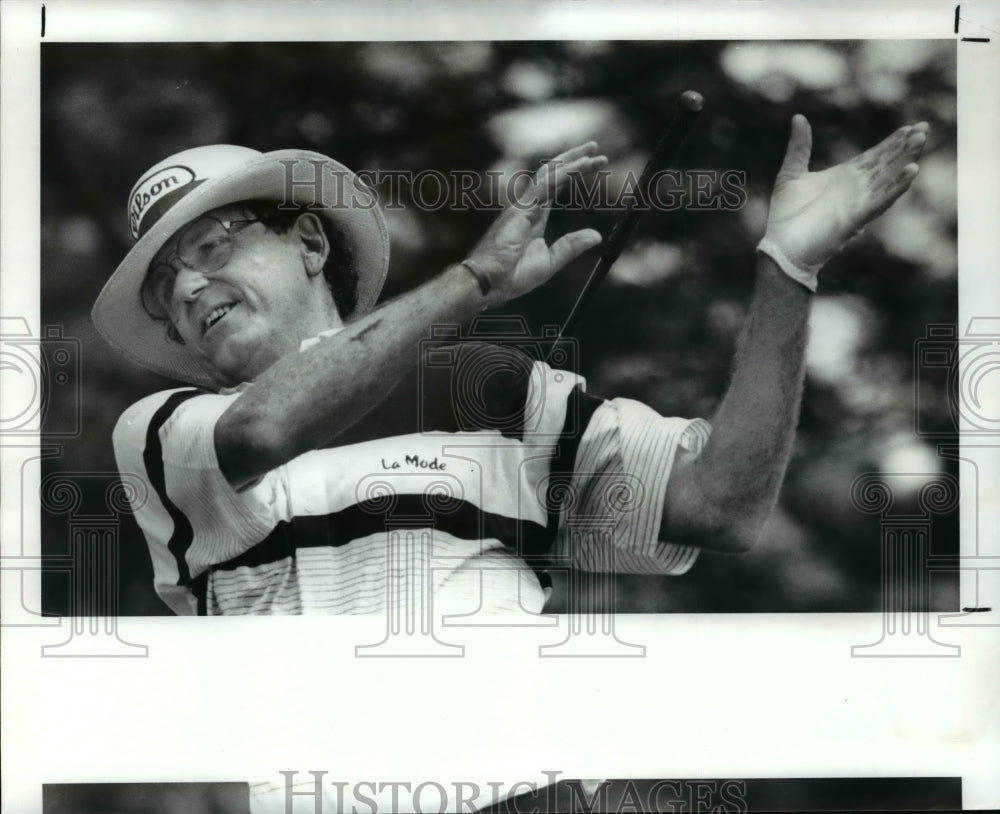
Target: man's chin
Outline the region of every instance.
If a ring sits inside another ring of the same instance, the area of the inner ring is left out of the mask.
[[[228,347],[225,353],[221,353],[203,363],[205,370],[220,387],[233,387],[246,382],[251,382],[278,360],[275,354],[264,348]]]
[[[232,387],[247,381],[251,381],[253,377],[248,364],[248,360],[243,356],[238,356],[230,352],[200,359],[201,367],[209,375],[218,387]]]

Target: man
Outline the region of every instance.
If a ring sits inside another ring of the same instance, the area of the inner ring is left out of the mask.
[[[538,363],[491,384],[498,409],[473,422],[439,406],[452,394],[431,376],[416,432],[365,426],[387,404],[417,412],[416,402],[390,393],[415,364],[414,349],[435,323],[462,323],[537,287],[601,239],[593,229],[570,233],[548,246],[542,238],[549,204],[576,175],[598,171],[606,162],[593,143],[571,149],[540,170],[525,204],[505,210],[467,258],[406,295],[373,310],[387,268],[388,242],[380,213],[350,171],[325,156],[289,150],[266,154],[227,146],[195,148],[162,161],[137,183],[130,196],[130,220],[136,244],[104,288],[94,308],[94,323],[111,344],[144,366],[197,386],[150,396],[123,413],[113,436],[119,468],[148,479],[151,499],[134,510],[151,548],[158,592],[177,613],[374,612],[428,590],[438,609],[476,600],[489,609],[542,609],[543,585],[523,566],[526,558],[565,556],[582,567],[679,574],[691,566],[700,548],[736,553],[753,545],[776,498],[790,451],[801,392],[807,316],[819,269],[853,234],[897,200],[914,178],[928,129],[925,123],[903,128],[857,158],[819,173],[808,172],[812,136],[806,118],[796,115],[759,250],[756,287],[741,338],[732,381],[708,431],[705,422],[666,419],[630,400],[599,401],[584,394],[581,380]],[[616,518],[611,542],[569,534],[569,517],[608,510],[609,484],[636,486]],[[491,356],[474,347],[458,351],[456,366],[472,352],[470,382],[489,368]],[[392,528],[398,506],[407,518],[423,516],[415,534]]]

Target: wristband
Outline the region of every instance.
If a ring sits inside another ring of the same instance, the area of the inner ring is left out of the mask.
[[[466,268],[476,279],[479,285],[481,292],[484,296],[489,294],[493,287],[491,282],[487,273],[477,268],[471,259],[468,258],[463,260],[458,264]]]
[[[777,243],[765,236],[756,247],[756,251],[768,255],[785,274],[811,291],[816,292],[818,284],[818,273],[823,264],[808,265],[804,266],[792,261],[780,247]]]

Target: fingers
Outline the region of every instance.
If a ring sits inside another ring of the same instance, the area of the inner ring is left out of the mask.
[[[806,117],[800,114],[795,114],[792,119],[790,137],[783,163],[777,175],[781,178],[792,178],[797,177],[807,172],[811,154],[812,142],[811,128]]]
[[[877,175],[887,172],[894,175],[900,171],[902,167],[918,158],[926,144],[929,128],[927,122],[921,122],[916,125],[902,127],[878,144],[863,153],[855,159],[859,168]]]
[[[913,127],[907,138],[904,146],[903,153],[904,157],[912,161],[920,156],[926,146],[929,132],[929,125],[924,121]]]
[[[574,178],[590,174],[607,165],[608,161],[606,156],[597,154],[598,142],[590,141],[567,150],[544,163],[536,173],[533,182],[526,178],[519,179],[518,188],[514,190],[513,197],[521,209],[528,211],[532,220],[537,222],[541,217],[539,213],[532,211],[540,207],[547,207],[556,201],[558,192],[565,188]]]
[[[595,158],[599,158],[596,154],[598,147],[597,142],[591,141],[570,149],[544,162],[536,174],[536,182],[541,186],[546,186],[549,178],[555,175],[561,169],[565,172],[572,164],[577,170]]]
[[[580,156],[568,162],[559,157],[544,162],[533,177],[519,175],[510,199],[523,209],[528,209],[538,206],[546,206],[554,200],[557,192],[565,186],[572,173],[578,174],[591,172],[606,163],[607,159],[603,157]]]
[[[919,166],[915,163],[910,163],[901,168],[900,172],[871,191],[869,205],[864,219],[868,221],[882,214],[908,189],[919,172]]]
[[[908,125],[898,129],[880,142],[862,153],[854,161],[862,169],[870,170],[886,163],[899,154],[911,129]]]
[[[868,175],[869,199],[866,215],[868,219],[875,217],[882,213],[901,195],[907,190],[920,170],[916,161],[922,153],[927,141],[929,126],[925,121],[915,125],[901,128],[881,143],[864,154],[866,160],[858,167]]]
[[[553,162],[558,162],[567,163],[583,157],[595,155],[598,148],[597,141],[590,141],[572,148],[560,154],[552,159]]]
[[[564,189],[576,179],[594,173],[607,165],[608,161],[607,156],[586,154],[577,156],[567,160],[558,157],[545,164],[537,173],[535,192],[541,200],[543,206],[555,201],[558,192]],[[569,151],[566,156],[575,151]]]
[[[602,240],[601,234],[594,229],[585,229],[570,233],[556,240],[548,250],[551,264],[551,270],[555,272],[590,249],[600,244]]]

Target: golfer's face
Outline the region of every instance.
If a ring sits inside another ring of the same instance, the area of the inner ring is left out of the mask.
[[[282,235],[269,231],[245,211],[233,207],[214,210],[190,222],[170,238],[151,263],[143,295],[164,311],[184,341],[187,349],[219,384],[230,385],[253,380],[285,353],[299,346],[295,327],[305,298],[312,296],[294,230]]]

